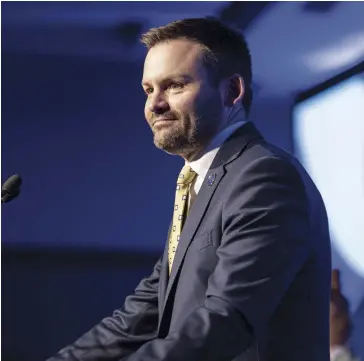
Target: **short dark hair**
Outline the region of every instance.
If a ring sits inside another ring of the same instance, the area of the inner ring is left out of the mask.
[[[149,50],[157,44],[166,41],[176,39],[185,39],[193,41],[202,45],[205,50],[205,55],[206,65],[212,70],[216,80],[232,75],[236,73],[243,77],[245,85],[245,93],[242,102],[247,114],[249,113],[252,101],[252,75],[251,56],[245,39],[241,32],[231,28],[214,18],[192,18],[186,19],[178,20],[157,28],[153,28],[141,36],[141,41]]]

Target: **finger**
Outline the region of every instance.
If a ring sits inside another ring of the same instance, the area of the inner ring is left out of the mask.
[[[338,269],[334,269],[332,270],[331,279],[331,289],[334,290],[339,290],[339,292],[341,287],[340,280],[340,271]]]

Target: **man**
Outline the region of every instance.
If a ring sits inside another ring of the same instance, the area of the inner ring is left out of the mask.
[[[289,154],[267,143],[253,125],[245,119],[251,106],[251,63],[249,51],[242,36],[213,19],[188,19],[174,22],[163,27],[151,30],[141,38],[147,48],[142,85],[146,94],[145,116],[153,132],[155,145],[166,152],[183,157],[186,163],[178,179],[172,221],[164,254],[156,264],[151,276],[141,281],[134,294],[127,298],[123,307],[89,331],[74,344],[64,349],[49,361],[71,360],[178,361],[286,360],[329,361],[330,242],[325,207],[315,186],[300,164]]]

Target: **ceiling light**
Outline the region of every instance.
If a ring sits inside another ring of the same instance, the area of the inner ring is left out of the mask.
[[[305,58],[305,65],[311,70],[315,72],[328,71],[334,70],[346,67],[352,66],[359,61],[364,59],[364,33],[359,33],[347,37],[342,41],[334,46],[316,52],[311,54]]]

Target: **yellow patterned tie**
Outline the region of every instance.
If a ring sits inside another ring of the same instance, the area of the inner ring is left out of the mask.
[[[173,216],[173,220],[172,229],[170,233],[169,242],[168,256],[169,262],[169,272],[171,272],[173,262],[182,230],[184,222],[187,216],[188,210],[188,204],[189,192],[190,186],[197,174],[192,170],[190,166],[186,165],[182,168],[177,181],[177,184],[175,200]]]

